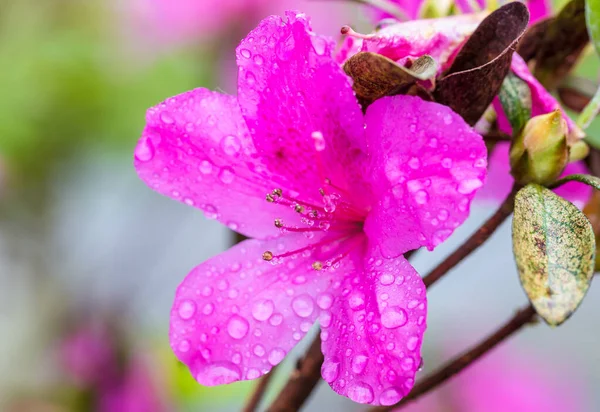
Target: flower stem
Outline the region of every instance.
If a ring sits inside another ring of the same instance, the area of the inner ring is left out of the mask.
[[[243,409],[243,412],[255,412],[258,408],[265,394],[269,384],[277,369],[278,365],[275,365],[268,374],[262,376],[258,381],[254,391]]]
[[[321,343],[320,334],[319,332],[311,345],[305,356],[297,361],[296,367],[285,386],[271,405],[267,410],[269,412],[279,412],[298,411],[311,394],[316,385],[321,381],[321,368],[324,358],[321,349]]]
[[[512,214],[514,207],[514,203],[516,194],[521,186],[515,185],[507,197],[495,213],[468,239],[450,255],[423,278],[426,287],[430,287],[465,258],[487,241],[499,226]]]
[[[576,122],[579,127],[583,130],[587,129],[591,123],[595,118],[600,110],[600,88],[599,88],[589,103],[585,106],[583,110],[580,114]]]
[[[426,394],[439,386],[460,372],[497,346],[499,344],[526,325],[534,322],[536,318],[536,313],[534,308],[530,304],[524,308],[520,310],[505,324],[496,331],[490,335],[483,341],[457,357],[432,374],[421,381],[414,387],[410,393],[397,404],[391,406],[371,408],[371,412],[384,412],[391,411],[407,404]]]

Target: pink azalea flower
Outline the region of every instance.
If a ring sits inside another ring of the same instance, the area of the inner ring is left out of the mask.
[[[551,0],[519,0],[526,4],[530,12],[530,24],[533,24],[538,21],[551,15],[552,11]],[[476,4],[480,10],[484,9],[487,5],[487,0],[456,0],[456,4],[463,13],[471,13],[479,11],[472,6]]]
[[[147,124],[135,152],[135,166],[141,178],[156,191],[204,211],[206,215],[251,238],[194,268],[178,288],[171,315],[170,339],[174,351],[201,384],[210,386],[257,378],[277,365],[318,319],[322,329],[323,377],[335,391],[360,403],[392,404],[411,390],[420,361],[420,348],[426,326],[426,293],[420,276],[401,254],[423,246],[432,249],[448,237],[468,216],[470,202],[486,176],[486,151],[481,137],[449,108],[406,95],[379,99],[363,115],[351,87],[351,82],[333,58],[334,42],[311,32],[305,15],[288,12],[286,20],[273,16],[266,19],[242,41],[236,52],[239,69],[237,98],[200,88],[172,98],[148,111]]]
[[[491,353],[452,380],[449,384],[400,410],[404,412],[497,412],[516,411],[539,412],[562,412],[566,411],[579,412],[591,410],[587,401],[588,397],[583,389],[584,385],[580,378],[570,369],[555,364],[551,367],[533,354],[516,352],[511,346],[506,346]]]
[[[397,5],[405,13],[406,17],[412,20],[420,17],[422,7],[423,7],[427,0],[388,0],[388,2]],[[375,19],[380,20],[394,17],[374,7],[373,14]]]

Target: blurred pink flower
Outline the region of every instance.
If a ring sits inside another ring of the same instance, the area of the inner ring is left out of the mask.
[[[201,384],[210,386],[257,378],[276,366],[319,318],[324,356],[322,375],[335,391],[361,403],[392,404],[411,390],[420,361],[420,348],[426,325],[426,296],[421,277],[401,254],[422,246],[432,249],[447,238],[468,216],[470,202],[485,179],[486,153],[482,138],[449,108],[409,96],[395,96],[378,100],[363,114],[346,75],[332,57],[334,42],[311,32],[305,15],[287,12],[287,20],[273,16],[266,19],[242,41],[236,52],[239,69],[237,97],[199,89],[171,98],[147,112],[147,125],[135,151],[135,167],[142,180],[159,192],[201,210],[239,232],[252,238],[194,268],[178,288],[171,316],[171,346]]]
[[[448,385],[399,410],[406,412],[505,412],[509,411],[546,412],[582,412],[591,410],[588,404],[587,397],[582,380],[574,372],[552,362],[545,362],[533,353],[519,353],[508,345],[487,355],[448,383]]]

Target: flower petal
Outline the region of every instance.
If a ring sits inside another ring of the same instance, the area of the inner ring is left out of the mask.
[[[322,347],[325,358],[322,368],[322,376],[336,392],[360,403],[388,405],[394,404],[407,394],[414,384],[414,377],[421,363],[420,349],[426,326],[427,305],[425,287],[419,275],[403,256],[388,260],[373,249],[362,263],[358,262],[356,270],[344,279],[341,296],[336,297],[330,310],[321,313]]]
[[[477,194],[476,201],[485,201],[494,204],[498,204],[506,198],[510,191],[514,182],[510,172],[509,153],[510,143],[501,142],[496,144],[489,158],[489,169],[486,183],[482,189]],[[586,185],[575,182],[570,182],[554,190],[555,193],[575,204],[578,208],[582,209],[589,199],[592,193],[593,189]],[[568,164],[561,176],[562,177],[572,174],[587,174],[590,172],[583,161]]]
[[[338,53],[338,61],[342,62],[359,51],[368,51],[380,54],[398,62],[402,62],[407,58],[418,58],[426,53],[435,59],[439,65],[441,71],[445,68],[448,61],[467,37],[472,34],[485,15],[480,13],[433,19],[416,20],[388,25],[376,32],[362,38],[348,37]]]
[[[234,381],[255,379],[264,374],[281,361],[287,353],[305,334],[313,324],[320,312],[315,299],[329,287],[330,278],[325,271],[318,272],[311,269],[309,258],[289,258],[277,265],[262,260],[262,255],[267,249],[276,253],[283,250],[299,249],[307,244],[308,240],[304,235],[290,235],[278,239],[265,241],[247,240],[194,268],[178,288],[171,314],[170,341],[175,354],[186,365],[199,383],[208,386],[230,383]]]
[[[542,19],[550,16],[552,12],[552,8],[551,4],[549,0],[528,0],[527,5],[530,12],[530,25],[531,25]]]
[[[370,240],[378,242],[387,256],[396,256],[409,250],[424,246],[432,249],[448,237],[468,216],[470,203],[476,192],[484,183],[486,172],[486,149],[482,138],[458,115],[449,108],[436,103],[426,102],[417,97],[407,96],[394,96],[378,100],[368,108],[366,116],[366,133],[372,172],[370,175],[375,204],[365,224],[365,230]]]
[[[410,20],[418,19],[422,7],[426,0],[390,0],[389,2],[397,5],[406,15]],[[372,13],[374,17],[377,21],[387,18],[393,18],[395,17],[377,8],[373,8]]]
[[[318,191],[326,177],[345,189],[348,187],[349,173],[356,173],[350,165],[354,165],[364,144],[363,117],[349,79],[331,57],[335,44],[329,39],[313,34],[304,15],[287,12],[287,20],[274,16],[267,18],[243,40],[237,50],[239,99],[242,112],[254,139],[254,144],[271,171],[298,191],[302,191],[303,198],[320,199]]]
[[[275,236],[279,234],[273,223],[274,217],[295,221],[299,217],[289,208],[281,205],[269,204],[265,201],[265,195],[275,189],[275,184],[260,162],[241,115],[236,98],[204,89],[197,89],[174,97],[148,110],[146,126],[135,150],[135,167],[142,180],[152,188],[160,193],[201,209],[210,218],[216,218],[233,229],[248,236],[257,237]]]

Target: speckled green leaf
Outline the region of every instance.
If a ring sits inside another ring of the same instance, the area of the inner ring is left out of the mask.
[[[585,0],[585,17],[587,29],[588,33],[593,44],[596,50],[596,52],[600,54],[600,0]]]
[[[512,73],[509,73],[504,80],[499,95],[500,100],[504,111],[507,116],[515,135],[519,133],[531,117],[531,108],[532,104],[530,87],[524,81]]]
[[[586,184],[600,191],[600,178],[591,175],[579,174],[573,174],[565,177],[559,180],[552,184],[552,188],[558,187],[566,183],[573,181],[582,182],[580,183]]]
[[[522,286],[539,315],[550,325],[557,326],[564,322],[579,306],[589,287],[594,271],[595,247],[595,239],[591,224],[584,214],[572,204],[540,185],[531,184],[520,190],[516,197],[513,224],[513,249]]]

